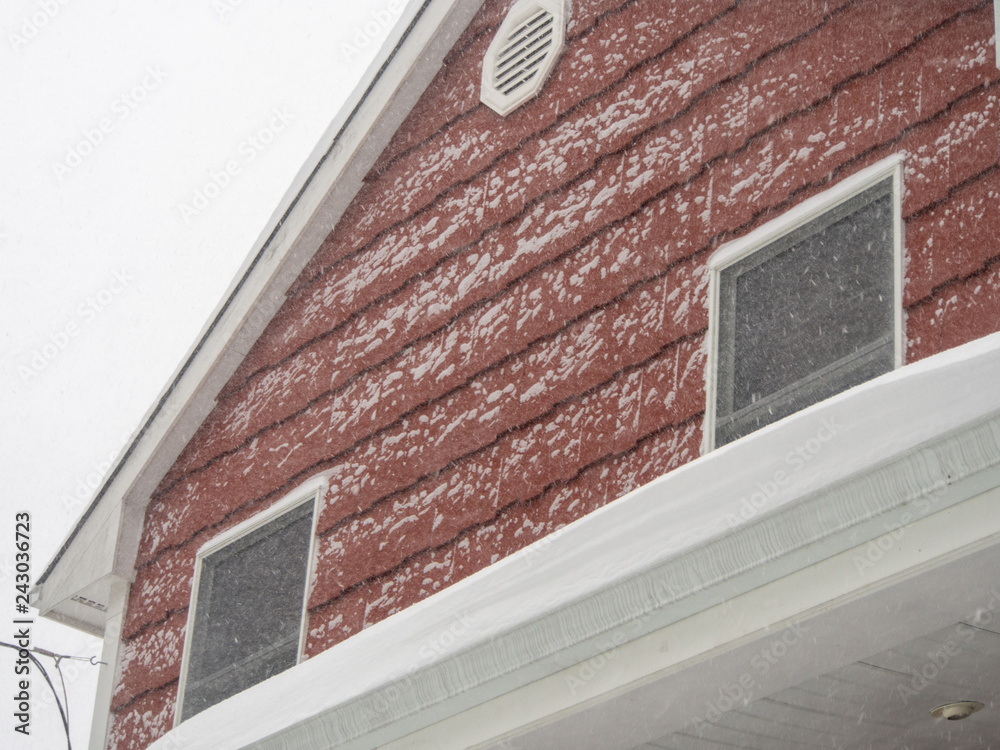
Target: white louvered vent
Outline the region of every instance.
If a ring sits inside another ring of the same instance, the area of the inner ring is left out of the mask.
[[[501,26],[487,52],[483,67],[481,100],[501,115],[505,115],[538,93],[551,70],[563,46],[565,22],[565,9],[563,0],[522,0],[513,7]]]
[[[494,75],[494,88],[502,94],[507,95],[525,85],[536,75],[552,45],[554,16],[548,10],[541,10],[525,22],[514,28],[507,37],[509,41],[500,51],[496,60]]]

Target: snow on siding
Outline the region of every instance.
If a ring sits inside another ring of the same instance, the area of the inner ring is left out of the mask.
[[[116,689],[112,747],[144,747],[172,721],[195,550],[207,539],[261,510],[311,474],[329,472],[330,488],[319,524],[318,559],[310,596],[307,654],[317,653],[697,456],[704,400],[707,258],[713,248],[889,153],[904,152],[909,360],[917,359],[1000,328],[997,113],[1000,84],[989,53],[993,31],[989,2],[930,0],[924,3],[683,0],[594,0],[575,2],[568,50],[540,96],[504,120],[476,104],[477,61],[510,3],[488,1],[330,236],[156,493],[149,507],[126,617],[122,677]]]

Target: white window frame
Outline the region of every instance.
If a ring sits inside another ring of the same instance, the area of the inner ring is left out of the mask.
[[[194,576],[189,605],[177,698],[176,700],[173,727],[182,724],[183,706],[196,615],[196,606],[204,560],[231,543],[241,539],[296,508],[307,503],[313,503],[312,517],[306,574],[304,584],[296,664],[303,660],[308,629],[308,601],[316,563],[316,539],[317,527],[328,485],[326,476],[317,476],[307,481],[270,507],[253,517],[221,533],[201,546],[196,554]]]
[[[715,449],[717,381],[717,369],[719,365],[720,277],[723,270],[746,257],[819,218],[824,214],[889,178],[893,179],[893,319],[894,369],[901,367],[904,360],[903,314],[902,309],[903,263],[902,179],[904,158],[902,154],[895,154],[847,178],[823,193],[807,200],[784,214],[742,237],[721,247],[709,258],[709,324],[707,340],[708,349],[706,367],[706,406],[703,433],[702,454]]]

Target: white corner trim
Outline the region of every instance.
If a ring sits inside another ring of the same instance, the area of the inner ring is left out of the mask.
[[[903,326],[903,237],[902,202],[904,155],[899,152],[846,178],[822,193],[808,199],[746,235],[724,245],[712,254],[708,260],[709,278],[708,302],[709,306],[708,348],[705,371],[706,387],[706,404],[701,452],[705,454],[715,449],[716,397],[718,384],[716,375],[719,359],[720,275],[723,270],[769,244],[794,231],[888,178],[893,178],[894,233],[893,260],[893,339],[895,368],[904,365],[905,341]]]
[[[565,43],[565,31],[568,15],[567,0],[520,0],[511,9],[501,25],[486,53],[483,62],[481,80],[481,101],[503,117],[535,96],[540,92],[561,54]],[[504,76],[517,69],[517,64],[508,57],[511,33],[539,13],[549,14],[551,21],[547,50],[542,55],[533,57],[534,71],[529,80],[516,84],[517,76],[507,79],[517,87],[506,92],[498,83]]]
[[[284,514],[300,506],[311,503],[312,507],[306,571],[303,590],[296,663],[300,663],[304,657],[308,628],[308,603],[316,562],[316,532],[318,521],[323,509],[328,483],[327,475],[321,474],[308,480],[273,505],[209,540],[198,549],[195,559],[195,567],[191,590],[182,656],[180,676],[174,714],[174,726],[180,725],[187,678],[200,581],[205,558],[224,547],[264,526]]]
[[[1000,68],[1000,0],[994,0],[994,36],[993,40],[996,52],[996,63],[998,68]]]
[[[182,740],[186,750],[254,747],[272,749],[319,745],[359,750],[398,742],[397,748],[427,746],[408,742],[428,727],[523,688],[601,654],[885,536],[887,524],[919,522],[989,492],[977,507],[992,505],[1000,479],[1000,391],[994,385],[1000,363],[1000,333],[886,374],[802,411],[682,467],[495,564],[285,672],[191,718],[152,746],[166,750]],[[987,543],[967,536],[995,532],[974,522],[960,526],[948,546]],[[853,588],[860,592],[892,570],[882,568],[857,574]],[[581,692],[578,703],[557,710],[577,710],[594,697]],[[502,728],[503,737],[530,727],[513,724]],[[944,547],[941,556],[964,553]]]
[[[101,659],[91,725],[90,739],[88,747],[102,750],[106,748],[111,721],[111,706],[114,689],[120,676],[121,658],[121,635],[130,586],[129,582],[117,581],[112,584],[104,633]]]

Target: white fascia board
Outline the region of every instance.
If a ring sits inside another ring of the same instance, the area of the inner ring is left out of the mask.
[[[114,582],[132,580],[143,518],[150,495],[212,408],[220,391],[283,302],[288,289],[335,225],[358,191],[364,177],[441,66],[443,60],[482,4],[482,0],[430,0],[408,6],[376,59],[294,181],[239,273],[184,361],[132,437],[127,448],[33,591],[33,602],[45,616],[76,622],[62,610],[71,598],[99,581],[109,593]],[[77,623],[92,632],[96,622]]]
[[[890,373],[805,410],[702,457],[301,664],[190,719],[152,745],[156,748],[277,748],[324,746],[347,748],[404,747],[428,727],[518,691],[591,658],[828,560],[886,534],[886,522],[914,523],[1000,486],[1000,396],[995,373],[1000,370],[1000,333]],[[871,583],[859,574],[854,581],[860,591]],[[507,712],[514,722],[532,712]],[[507,735],[526,727],[506,726]],[[479,744],[501,736],[477,738]]]

